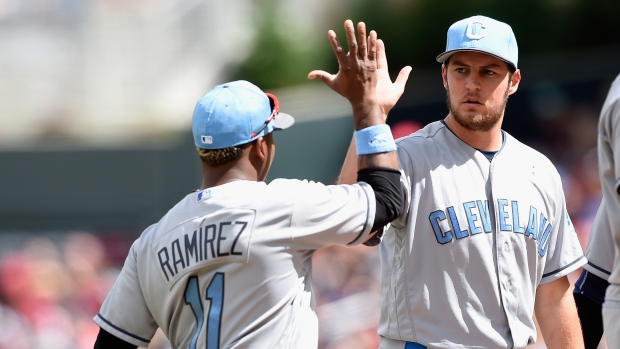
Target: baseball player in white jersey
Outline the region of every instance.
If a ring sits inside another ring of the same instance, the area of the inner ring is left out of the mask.
[[[603,319],[606,342],[609,348],[620,348],[620,75],[617,76],[610,89],[601,111],[598,132],[598,159],[603,199],[602,205],[606,212],[609,225],[611,229],[610,233],[614,241],[615,251],[615,258],[613,264],[613,268],[608,280],[609,284],[606,291],[603,307]]]
[[[475,16],[455,22],[448,30],[446,50],[436,58],[442,65],[442,76],[448,99],[449,113],[445,119],[431,123],[415,133],[397,140],[399,162],[404,172],[404,183],[410,189],[410,201],[407,213],[393,221],[383,236],[380,246],[382,267],[381,286],[381,311],[378,330],[381,349],[426,348],[523,348],[537,340],[537,331],[533,317],[536,316],[548,348],[582,348],[583,341],[576,309],[567,275],[587,262],[567,211],[560,177],[554,166],[544,155],[521,143],[501,128],[508,96],[516,92],[521,78],[517,65],[517,43],[510,25],[482,16]],[[352,182],[355,171],[355,153],[349,150],[340,178],[340,182]],[[379,103],[390,109],[392,99],[378,95]]]
[[[336,91],[351,102],[360,158],[359,182],[352,185],[330,185],[298,180],[277,179],[268,184],[264,182],[273,159],[275,148],[272,131],[290,127],[294,120],[290,115],[279,113],[278,100],[247,81],[236,81],[216,86],[198,101],[193,116],[193,135],[203,163],[203,180],[201,189],[186,196],[158,222],[145,230],[132,246],[121,273],[94,320],[101,328],[95,348],[134,348],[147,345],[159,326],[174,348],[192,349],[247,348],[316,348],[318,344],[318,323],[311,286],[311,257],[316,249],[331,245],[357,245],[365,242],[390,221],[403,213],[406,193],[402,186],[395,144],[385,120],[387,116],[376,104],[377,66],[377,39],[374,31],[367,35],[364,23],[358,25],[358,39],[349,21],[348,41],[352,52],[338,56],[342,69],[334,78],[338,85]],[[399,82],[401,94],[407,77]]]
[[[574,287],[574,297],[581,323],[585,347],[587,349],[595,349],[599,346],[604,330],[603,326],[602,309],[606,290],[609,285],[608,281],[614,262],[614,252],[613,231],[620,228],[620,206],[613,209],[606,209],[606,202],[601,202],[592,226],[585,254],[588,261],[583,267],[581,274]],[[604,146],[599,140],[599,146]]]

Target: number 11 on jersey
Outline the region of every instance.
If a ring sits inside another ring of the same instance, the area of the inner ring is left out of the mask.
[[[217,272],[214,276],[206,290],[205,295],[205,300],[209,300],[210,302],[207,318],[206,349],[219,349],[219,343],[224,291],[224,274]],[[200,290],[197,276],[191,276],[187,283],[184,295],[186,304],[190,305],[196,318],[197,324],[196,331],[191,341],[189,349],[196,349],[199,336],[204,324],[204,309],[202,300],[200,296]]]

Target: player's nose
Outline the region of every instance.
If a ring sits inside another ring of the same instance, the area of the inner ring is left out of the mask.
[[[480,82],[480,78],[474,74],[469,74],[467,78],[466,79],[466,88],[469,90],[479,90],[481,86]]]

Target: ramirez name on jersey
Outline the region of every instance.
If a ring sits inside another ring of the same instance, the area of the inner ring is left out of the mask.
[[[248,258],[249,238],[251,227],[254,221],[254,211],[237,209],[225,213],[221,212],[215,215],[208,216],[195,228],[181,234],[174,234],[171,239],[162,238],[159,242],[157,248],[157,255],[162,273],[169,284],[173,284],[179,275],[184,275],[186,270],[190,270],[197,267],[216,263],[236,261],[243,263],[247,262]],[[191,224],[184,227],[191,227]]]

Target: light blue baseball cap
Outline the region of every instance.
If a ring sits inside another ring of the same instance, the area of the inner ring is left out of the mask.
[[[198,100],[193,113],[192,127],[195,144],[198,148],[209,149],[221,149],[244,144],[255,140],[276,130],[286,129],[294,124],[294,119],[290,114],[279,113],[279,102],[275,96],[264,92],[254,84],[243,80],[239,80],[215,86]]]
[[[516,39],[511,27],[507,24],[488,17],[478,15],[458,21],[448,28],[446,51],[437,56],[437,61],[443,63],[453,54],[460,51],[476,51],[492,55],[508,63],[517,69],[518,55],[518,49]]]

